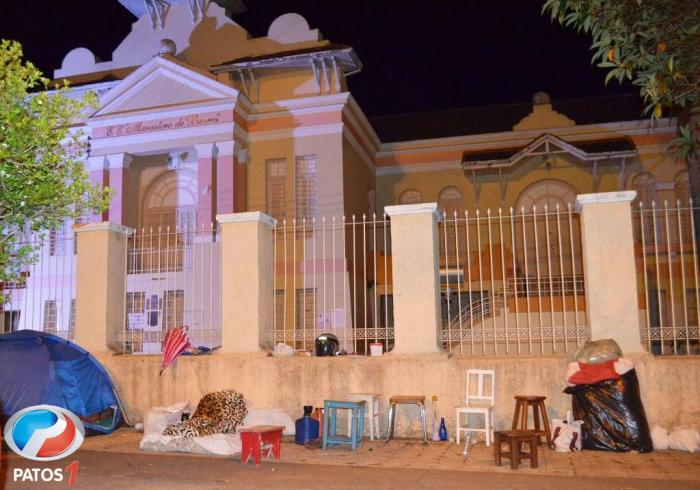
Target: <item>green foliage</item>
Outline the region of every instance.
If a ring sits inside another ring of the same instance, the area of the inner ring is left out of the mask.
[[[97,98],[91,93],[80,100],[70,97],[67,85],[50,87],[49,82],[33,64],[23,61],[21,44],[3,39],[0,43],[0,281],[8,281],[17,279],[20,263],[31,259],[33,251],[28,245],[18,249],[12,244],[26,231],[40,232],[58,228],[68,218],[75,218],[103,210],[108,202],[108,191],[91,186],[83,161],[88,147],[86,138],[76,125],[82,111],[95,104]]]
[[[552,19],[592,36],[592,61],[600,67],[608,70],[605,83],[613,79],[622,82],[629,79],[639,90],[646,104],[646,111],[654,118],[661,117],[664,108],[674,108],[689,115],[700,111],[700,0],[546,0],[542,12],[549,12]],[[700,145],[700,130],[696,124],[691,125],[686,124],[680,138],[672,146],[685,158],[696,156]]]

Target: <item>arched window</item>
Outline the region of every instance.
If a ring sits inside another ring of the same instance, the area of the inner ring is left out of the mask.
[[[579,216],[571,212],[577,193],[576,189],[568,183],[553,179],[546,179],[534,183],[524,189],[516,202],[514,213],[523,215],[518,218],[521,229],[515,236],[515,251],[517,258],[517,266],[523,274],[532,275],[538,270],[543,274],[559,278],[581,275],[580,236],[579,228],[576,222]]]
[[[558,204],[560,211],[567,210],[569,205],[573,206],[577,193],[576,189],[568,183],[553,179],[548,179],[533,183],[520,193],[514,210],[519,213],[523,208],[525,213],[532,213],[533,207],[539,212],[544,210],[546,204],[548,211],[555,211]]]
[[[688,172],[684,170],[677,174],[674,180],[674,190],[676,198],[680,203],[680,207],[687,207],[691,198],[690,189],[689,176]]]
[[[130,260],[129,266],[146,270],[163,272],[180,270],[184,262],[183,248],[191,245],[196,225],[196,196],[197,182],[195,174],[182,170],[172,170],[161,174],[149,187],[144,197],[141,222],[142,229],[135,238],[135,248],[140,249]]]
[[[438,196],[438,208],[445,213],[448,218],[453,217],[455,212],[459,215],[464,212],[464,203],[462,193],[459,188],[452,186],[447,186],[441,190]]]
[[[174,228],[194,227],[196,221],[195,217],[197,203],[196,199],[197,191],[197,183],[196,176],[191,172],[180,170],[176,171],[172,170],[164,173],[157,178],[149,187],[144,198],[141,227],[157,229],[167,227]]]
[[[438,207],[440,212],[444,213],[445,219],[442,230],[442,234],[439,241],[440,245],[441,254],[445,259],[445,266],[456,266],[457,250],[465,246],[465,240],[463,226],[459,226],[455,221],[455,212],[457,218],[464,218],[464,205],[461,191],[456,186],[447,186],[441,190],[438,196]],[[455,230],[457,236],[455,239]]]
[[[658,206],[656,188],[656,180],[652,174],[645,172],[636,175],[633,179],[631,185],[631,189],[637,192],[632,208],[636,211],[640,209],[640,203],[643,210],[650,211],[655,202]],[[661,237],[663,232],[663,227],[660,222],[654,227],[654,213],[641,213],[639,220],[634,220],[635,235],[639,237],[643,235],[646,241],[653,240],[655,236]]]
[[[399,199],[399,204],[403,205],[408,204],[416,204],[422,202],[422,197],[420,192],[416,189],[407,189],[400,194]]]
[[[652,203],[657,201],[656,188],[656,180],[654,176],[647,172],[636,174],[632,181],[631,188],[638,192],[634,202],[635,206],[638,208],[640,201],[645,209],[651,209]]]

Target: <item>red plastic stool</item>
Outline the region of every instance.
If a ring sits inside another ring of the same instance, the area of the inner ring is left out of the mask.
[[[266,457],[270,457],[270,452],[276,460],[281,458],[281,437],[284,426],[256,426],[245,428],[240,431],[240,435],[242,443],[242,448],[241,463],[246,464],[252,455],[255,466],[260,465],[261,450],[266,451]]]

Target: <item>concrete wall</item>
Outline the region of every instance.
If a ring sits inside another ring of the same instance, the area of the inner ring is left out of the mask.
[[[467,358],[438,354],[404,355],[387,354],[380,358],[351,356],[330,358],[305,357],[285,358],[266,357],[262,354],[234,354],[216,353],[210,356],[182,357],[159,378],[160,356],[115,356],[107,354],[97,356],[110,373],[132,419],[139,422],[150,407],[165,405],[186,399],[194,406],[205,393],[226,388],[235,389],[243,393],[250,406],[258,408],[283,408],[294,420],[301,415],[303,405],[322,406],[323,400],[337,398],[352,392],[369,392],[381,394],[381,432],[385,433],[389,397],[398,394],[423,394],[428,401],[432,395],[437,395],[439,415],[446,417],[449,435],[454,436],[454,408],[464,403],[466,372],[469,368],[496,369],[496,428],[510,427],[514,405],[513,395],[544,395],[550,418],[564,416],[570,405],[570,396],[563,393],[565,367],[570,360],[568,356]],[[650,356],[636,356],[631,358],[636,363],[642,396],[649,424],[658,423],[666,427],[697,422],[700,415],[700,358],[654,358]],[[399,410],[397,435],[407,434],[407,423],[413,436],[418,436],[419,424],[416,408],[406,407]]]

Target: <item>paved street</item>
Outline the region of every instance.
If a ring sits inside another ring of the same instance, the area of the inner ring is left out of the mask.
[[[378,467],[363,467],[263,462],[260,467],[242,466],[237,458],[231,459],[176,455],[113,453],[93,451],[79,451],[76,457],[80,462],[77,480],[73,488],[106,490],[127,489],[166,489],[173,490],[199,488],[215,489],[224,488],[280,488],[311,489],[315,488],[338,489],[365,488],[382,489],[435,488],[446,489],[475,488],[540,489],[657,489],[661,487],[665,490],[682,489],[700,489],[700,482],[679,480],[668,481],[621,478],[588,478],[530,474],[511,472],[469,472],[453,470],[414,469]],[[14,467],[29,465],[12,455],[9,460],[7,489],[67,488],[67,483],[15,483],[11,481]],[[62,467],[64,464],[44,466]]]
[[[175,453],[147,453],[137,449],[142,434],[123,428],[112,435],[88,438],[80,451],[60,464],[36,464],[5,452],[0,479],[8,489],[68,488],[67,479],[59,483],[13,481],[15,468],[64,468],[74,459],[80,461],[75,488],[107,490],[117,489],[266,488],[442,488],[502,488],[525,489],[536,488],[569,489],[700,489],[700,455],[668,451],[647,454],[586,451],[578,453],[556,453],[546,448],[540,450],[540,467],[534,470],[524,466],[516,472],[506,466],[496,467],[493,462],[491,449],[481,444],[474,446],[468,458],[462,456],[460,447],[453,444],[435,443],[424,446],[417,441],[396,439],[390,443],[368,441],[354,453],[346,449],[310,450],[287,441],[282,444],[282,462],[266,460],[258,467],[240,465],[240,457],[225,458]]]

